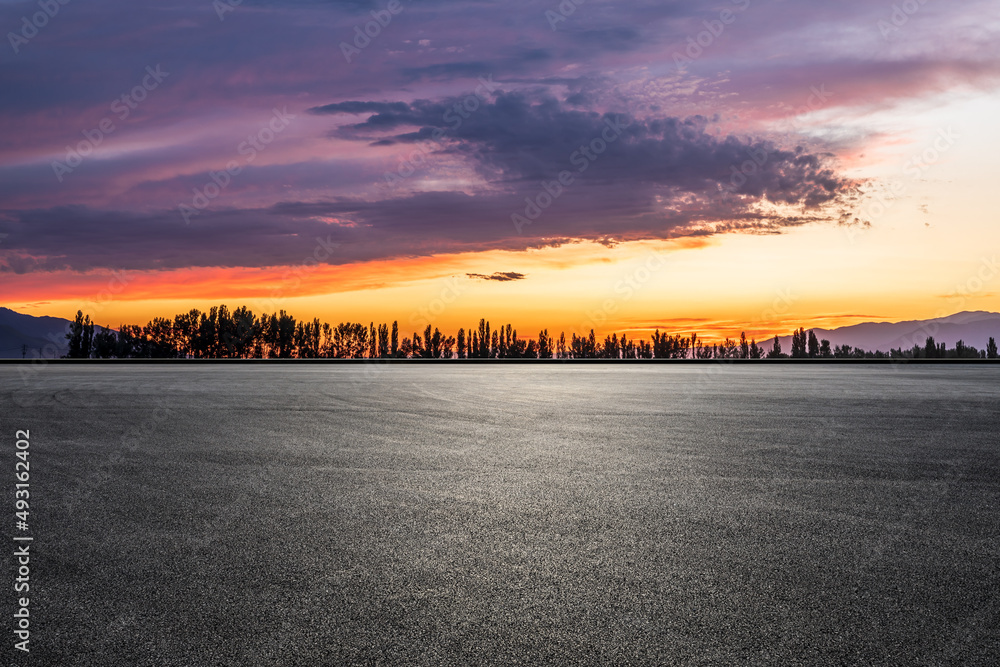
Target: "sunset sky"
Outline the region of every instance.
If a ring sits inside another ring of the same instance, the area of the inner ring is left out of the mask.
[[[1000,310],[997,152],[1000,147],[1000,2],[734,0],[667,2],[326,1],[50,2],[0,0],[0,128],[0,304],[24,313],[71,318],[79,308],[110,327],[223,303],[334,321],[398,321],[405,332],[430,323],[452,331],[486,317],[534,336],[538,329],[644,333],[654,328],[709,336],[786,334],[797,326],[832,327],[871,320],[923,319],[965,310]]]

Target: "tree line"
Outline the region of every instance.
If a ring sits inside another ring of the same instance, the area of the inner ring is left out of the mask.
[[[552,336],[545,328],[534,338],[521,338],[509,323],[492,329],[490,322],[482,318],[476,326],[460,329],[453,337],[428,324],[422,333],[414,332],[400,339],[399,323],[340,323],[334,326],[317,319],[299,320],[282,310],[275,313],[258,315],[244,306],[231,310],[223,304],[204,312],[194,309],[171,318],[154,318],[145,325],[121,325],[118,330],[96,327],[89,317],[79,310],[67,333],[69,358],[342,358],[484,359],[489,358],[640,359],[885,358],[997,358],[997,347],[992,337],[986,350],[980,351],[959,341],[955,348],[947,349],[929,336],[924,346],[915,345],[912,349],[870,352],[844,345],[831,348],[829,340],[818,340],[813,331],[794,330],[790,355],[783,352],[777,335],[767,350],[742,333],[739,339],[708,344],[695,333],[685,336],[656,332],[647,340],[613,333],[600,340],[592,329],[588,335]]]

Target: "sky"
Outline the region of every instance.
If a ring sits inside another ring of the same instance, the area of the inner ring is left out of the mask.
[[[453,331],[487,318],[533,335],[536,330],[645,334],[654,329],[713,336],[787,334],[792,328],[929,318],[966,310],[1000,310],[995,154],[1000,146],[1000,2],[919,0],[901,2],[720,0],[715,2],[479,1],[168,0],[150,4],[87,0],[6,1],[0,8],[0,303],[19,312],[71,318],[79,308],[103,325],[134,324],[220,303],[329,321],[399,321],[404,332],[430,324]]]

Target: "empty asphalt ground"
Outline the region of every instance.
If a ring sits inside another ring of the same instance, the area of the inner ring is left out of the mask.
[[[23,375],[24,367],[0,367],[5,552],[3,576],[13,582],[14,431],[31,429],[31,654],[14,653],[12,629],[5,630],[4,650],[17,665],[678,664],[998,664],[1000,646],[1000,367],[776,366],[87,366],[52,365]],[[8,582],[0,603],[10,620],[15,596]]]

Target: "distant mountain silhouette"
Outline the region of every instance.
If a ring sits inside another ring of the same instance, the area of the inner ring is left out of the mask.
[[[910,349],[915,345],[922,345],[928,336],[932,336],[937,343],[946,343],[950,349],[959,340],[980,350],[985,349],[990,336],[1000,340],[1000,313],[981,311],[965,311],[948,316],[927,320],[916,320],[897,322],[869,322],[830,330],[822,329],[813,329],[818,339],[828,339],[833,347],[847,345],[865,350],[886,352],[894,348]],[[791,335],[779,337],[783,351],[791,350]]]
[[[69,331],[70,320],[48,316],[38,317],[19,313],[4,307],[0,307],[0,358],[22,358],[23,346],[27,346],[27,358],[42,356],[50,358],[60,356],[66,353],[69,344],[64,335]]]

